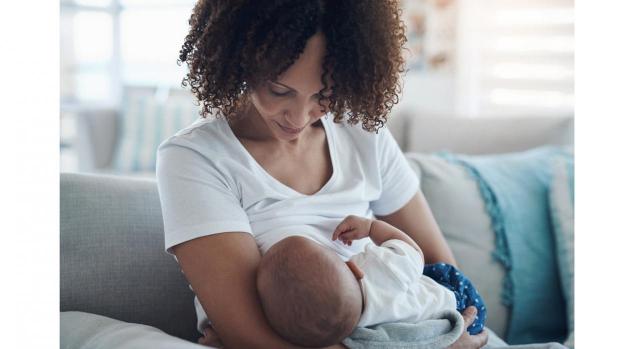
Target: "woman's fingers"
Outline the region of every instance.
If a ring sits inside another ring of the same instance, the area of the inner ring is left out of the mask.
[[[482,331],[482,332],[476,335],[471,336],[471,337],[476,339],[478,344],[478,348],[480,348],[484,346],[488,343],[488,332],[485,330]]]
[[[197,343],[207,346],[222,348],[222,344],[220,340],[215,332],[211,326],[207,326],[204,330],[204,336],[199,338]]]
[[[464,310],[462,314],[464,321],[465,331],[463,335],[464,339],[460,343],[456,342],[459,346],[452,346],[452,348],[464,347],[478,349],[482,347],[487,344],[488,340],[488,334],[486,330],[484,330],[480,333],[476,335],[471,335],[465,330],[473,323],[476,318],[477,312],[477,308],[473,306],[469,306]]]
[[[465,328],[465,329],[469,327],[474,321],[477,314],[477,309],[473,306],[469,306],[463,311],[462,315],[464,320]]]
[[[479,349],[485,346],[488,342],[488,335],[487,331],[483,330],[482,332],[476,335],[471,335],[465,331],[462,335],[457,341],[446,349]]]
[[[488,340],[488,335],[487,331],[483,330],[482,332],[476,335],[470,335],[469,333],[465,331],[466,341],[467,342],[465,347],[468,348],[479,349],[483,347],[487,344]]]

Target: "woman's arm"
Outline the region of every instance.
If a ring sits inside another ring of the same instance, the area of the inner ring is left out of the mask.
[[[377,218],[390,224],[404,232],[412,238],[420,247],[424,255],[425,263],[430,264],[438,262],[444,262],[456,266],[455,258],[436,222],[432,212],[421,190],[418,190],[411,200],[399,210],[389,215],[377,217]]]
[[[389,215],[377,218],[392,225],[401,230],[413,238],[420,247],[422,249],[426,263],[444,262],[456,266],[455,259],[440,230],[422,192],[419,189],[412,199],[403,207],[399,210]],[[447,349],[477,349],[482,347],[488,342],[488,333],[484,330],[476,335],[471,335],[465,330],[462,336],[451,346]],[[464,310],[463,315],[465,323],[465,328],[471,325],[475,317],[477,310],[473,307],[469,307]]]
[[[332,241],[339,240],[350,246],[353,240],[361,239],[368,236],[377,246],[381,246],[386,241],[394,239],[404,241],[420,253],[423,265],[424,263],[424,257],[421,249],[411,237],[399,229],[384,221],[376,219],[371,219],[353,215],[349,215],[337,226],[332,236]]]
[[[272,348],[295,349],[300,348],[284,341],[270,328],[264,315],[258,297],[256,287],[256,272],[261,256],[254,239],[249,233],[230,232],[206,236],[185,242],[174,247],[174,252],[185,275],[201,303],[210,321],[214,324],[216,333],[224,344],[224,349]]]

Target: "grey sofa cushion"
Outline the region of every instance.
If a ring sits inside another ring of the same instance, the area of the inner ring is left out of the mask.
[[[189,340],[195,340],[197,336],[193,294],[173,257],[163,251],[163,226],[159,199],[155,181],[110,176],[62,173],[60,181],[60,246],[61,250],[60,299],[61,311],[80,311],[98,314],[125,321],[154,326],[170,334]]]
[[[487,318],[486,325],[503,339],[506,333],[509,319],[509,308],[501,303],[502,282],[506,272],[501,265],[490,256],[495,249],[495,237],[489,216],[485,210],[485,205],[475,181],[463,168],[436,156],[409,152],[406,157],[419,176],[422,190],[445,237],[454,254],[460,268],[472,281],[485,301],[487,309]]]

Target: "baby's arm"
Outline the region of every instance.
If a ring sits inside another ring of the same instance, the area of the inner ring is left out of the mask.
[[[424,262],[424,257],[422,251],[414,240],[404,232],[385,222],[380,220],[366,218],[353,215],[349,215],[336,227],[331,240],[340,240],[347,245],[351,245],[351,241],[369,236],[374,243],[379,246],[386,241],[393,239],[401,240],[413,247],[419,252]]]

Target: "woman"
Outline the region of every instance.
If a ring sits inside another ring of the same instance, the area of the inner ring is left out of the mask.
[[[420,245],[427,263],[455,261],[418,186],[417,180],[387,129],[381,129],[400,92],[399,76],[403,69],[401,49],[406,40],[397,1],[203,1],[198,1],[190,20],[191,29],[180,52],[180,62],[188,62],[189,72],[184,81],[202,104],[203,118],[165,141],[158,149],[157,175],[165,228],[166,249],[175,255],[196,296],[199,327],[207,336],[200,342],[212,344],[219,340],[228,348],[296,348],[276,335],[267,324],[256,293],[255,275],[261,254],[276,242],[289,235],[307,236],[333,249],[345,259],[362,250],[364,242],[347,246],[331,241],[332,230],[347,215],[375,216],[408,233]],[[454,345],[477,349],[487,341],[486,332],[476,336],[463,335]],[[466,322],[473,320],[475,308],[465,311]]]

